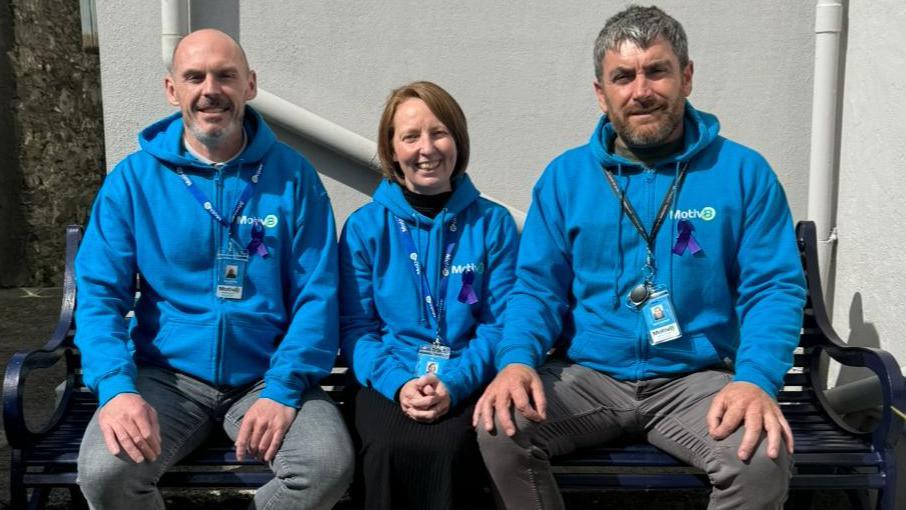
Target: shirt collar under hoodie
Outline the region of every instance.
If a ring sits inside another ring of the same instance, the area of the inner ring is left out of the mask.
[[[162,162],[172,166],[189,167],[210,171],[212,167],[195,158],[184,148],[183,139],[184,122],[179,111],[145,128],[139,135],[139,143],[142,149],[149,153]],[[239,157],[243,163],[247,164],[260,162],[277,141],[275,135],[263,120],[260,114],[249,106],[245,106],[243,125],[246,135],[247,145]]]

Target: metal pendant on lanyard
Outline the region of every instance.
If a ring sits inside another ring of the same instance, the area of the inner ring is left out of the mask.
[[[619,186],[611,171],[605,167],[604,174],[616,198],[621,202],[621,206],[635,228],[646,244],[646,260],[642,270],[642,282],[631,289],[627,297],[627,301],[632,308],[639,309],[650,298],[654,289],[654,277],[656,270],[654,259],[654,244],[656,236],[668,213],[674,197],[681,186],[688,168],[688,161],[682,167],[676,178],[664,197],[654,221],[650,232],[646,230],[634,209]]]

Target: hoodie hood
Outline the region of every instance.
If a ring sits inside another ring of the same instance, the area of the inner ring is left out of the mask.
[[[467,174],[464,173],[452,181],[453,192],[446,205],[444,213],[439,215],[434,219],[430,218],[419,213],[408,203],[404,196],[400,185],[387,179],[382,180],[374,195],[373,200],[383,206],[393,214],[407,222],[432,225],[435,220],[444,221],[443,218],[451,218],[457,215],[479,198],[480,194],[471,181]]]
[[[139,143],[142,149],[163,162],[178,166],[204,168],[210,168],[196,159],[184,149],[183,139],[184,123],[180,111],[156,122],[143,130],[139,135]],[[245,149],[239,157],[246,163],[256,163],[260,161],[276,142],[276,136],[266,124],[259,113],[249,106],[245,106],[243,125],[248,141]]]
[[[684,115],[684,148],[682,152],[674,155],[659,163],[672,163],[689,161],[717,138],[720,127],[717,117],[711,114],[697,110],[686,100]],[[638,162],[632,161],[617,155],[609,148],[616,135],[613,125],[605,114],[600,119],[591,137],[589,142],[593,155],[603,167],[630,166],[639,166]]]

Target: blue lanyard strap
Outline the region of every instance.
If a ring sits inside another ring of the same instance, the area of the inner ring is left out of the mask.
[[[232,210],[228,221],[219,213],[208,198],[193,182],[185,173],[181,167],[176,167],[176,172],[193,196],[206,212],[217,222],[228,229],[228,233],[236,218],[253,195],[263,169],[263,164],[259,164],[257,169],[244,189]]]
[[[435,320],[435,344],[441,344],[440,328],[445,314],[446,292],[448,285],[453,253],[457,241],[451,238],[446,244],[437,296],[432,295],[424,266],[419,259],[419,255],[410,231],[404,221],[400,217],[395,217],[401,233],[401,237],[404,247],[412,263],[416,278],[419,279],[424,297],[425,305],[430,315]],[[454,216],[448,228],[451,233],[455,233],[457,229],[457,221]]]

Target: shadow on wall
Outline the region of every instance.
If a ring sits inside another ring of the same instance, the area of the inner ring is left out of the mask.
[[[878,331],[873,323],[865,321],[862,296],[860,292],[856,292],[853,296],[849,310],[849,325],[850,331],[846,341],[849,346],[879,348],[880,342]],[[842,385],[863,379],[871,375],[871,371],[865,368],[843,366],[836,380],[836,385]]]

